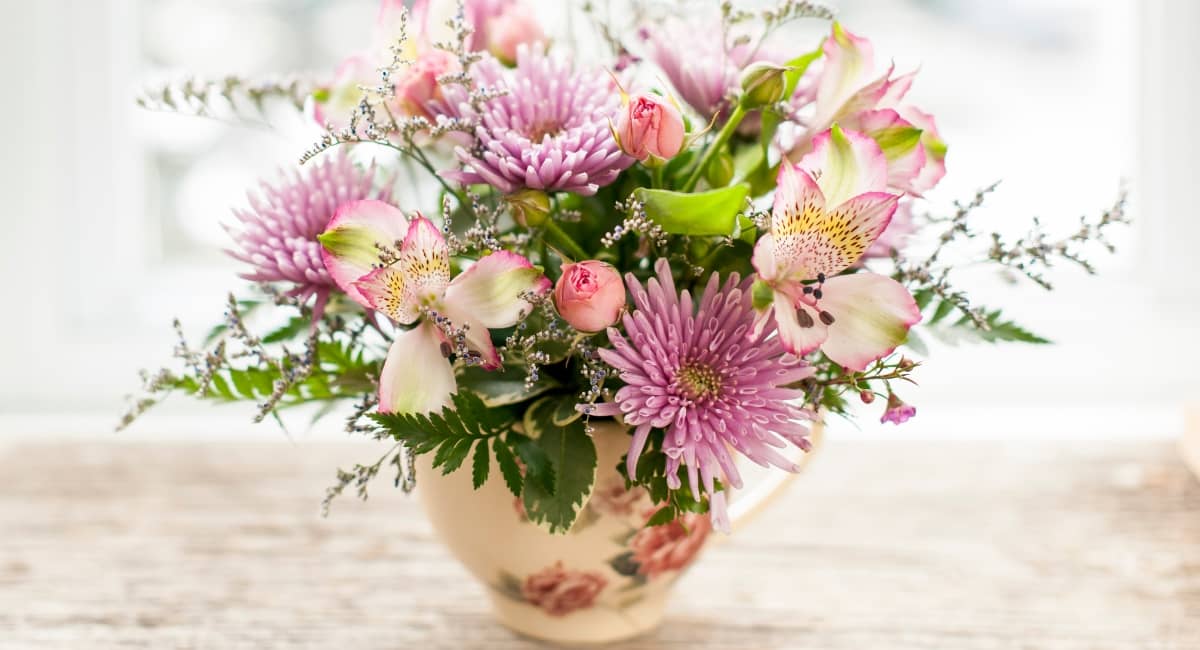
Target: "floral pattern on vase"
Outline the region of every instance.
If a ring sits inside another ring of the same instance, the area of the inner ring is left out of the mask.
[[[616,532],[610,539],[617,552],[606,563],[612,573],[569,568],[562,559],[525,576],[501,570],[499,582],[493,586],[496,591],[511,599],[536,607],[549,616],[564,617],[574,612],[600,606],[618,611],[640,601],[644,590],[657,583],[668,584],[693,562],[707,540],[712,528],[708,515],[688,513],[671,522],[655,526],[646,525],[660,508],[652,506],[648,494],[641,488],[626,489],[624,479],[611,477],[599,484],[570,533],[577,534],[600,523]],[[519,515],[525,514],[520,500],[513,504]],[[521,520],[531,526],[526,517]]]
[[[608,585],[608,580],[598,572],[565,569],[562,562],[558,561],[553,565],[526,577],[521,587],[521,595],[526,602],[540,608],[550,616],[564,616],[574,611],[592,607],[597,596]]]

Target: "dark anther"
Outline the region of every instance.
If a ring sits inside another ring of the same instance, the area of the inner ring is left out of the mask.
[[[821,289],[815,289],[812,294],[814,298],[818,299],[818,300],[822,298],[823,294]]]
[[[820,283],[824,283],[826,281],[826,277],[824,273],[818,273],[817,277],[817,281]]]
[[[814,290],[815,289],[811,286],[804,286],[803,289],[803,293],[807,295],[807,294],[811,294]]]
[[[450,357],[452,352],[452,346],[447,342],[443,341],[441,344],[441,352],[444,357]]]
[[[833,315],[826,311],[821,311],[819,314],[819,318],[823,324],[828,325],[832,325],[835,321]]]
[[[814,321],[810,314],[804,309],[802,309],[797,312],[798,324],[803,328],[809,328],[814,325]]]

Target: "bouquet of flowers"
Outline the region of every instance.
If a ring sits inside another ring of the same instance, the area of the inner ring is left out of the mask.
[[[683,513],[708,513],[714,528],[728,530],[727,494],[742,486],[741,459],[787,472],[797,470],[796,451],[810,449],[810,426],[829,414],[847,414],[855,401],[877,407],[883,422],[904,423],[917,411],[900,396],[919,370],[926,336],[983,341],[1046,342],[993,309],[977,305],[957,286],[954,259],[985,263],[1049,289],[1045,270],[1061,260],[1093,270],[1085,255],[1092,244],[1108,248],[1107,227],[1124,221],[1123,200],[1059,238],[1032,221],[1028,234],[1016,239],[979,230],[970,217],[992,187],[940,215],[921,204],[946,171],[947,148],[933,116],[905,101],[916,75],[877,65],[870,41],[834,21],[807,47],[788,46],[779,29],[792,21],[833,21],[830,11],[805,1],[784,0],[772,10],[741,11],[726,2],[665,19],[649,5],[620,25],[583,8],[612,57],[598,62],[571,55],[572,38],[547,36],[530,7],[517,0],[464,0],[446,10],[439,2],[383,0],[369,48],[345,61],[326,82],[227,80],[162,87],[142,99],[148,107],[237,114],[279,96],[292,102],[325,129],[291,176],[263,183],[233,215],[230,251],[255,287],[229,299],[223,321],[200,348],[180,337],[176,355],[182,367],[149,374],[123,425],[173,390],[210,400],[255,402],[259,420],[301,405],[318,403],[317,417],[347,403],[347,431],[394,442],[378,461],[341,472],[326,501],[394,466],[398,484],[412,487],[414,456],[430,453],[441,472],[469,471],[477,488],[497,469],[529,518],[554,533],[569,530],[593,488],[597,457],[590,434],[596,422],[613,418],[629,431],[628,452],[619,468],[628,486],[642,486],[659,509],[648,525],[671,523]],[[398,182],[436,189],[438,200],[426,205],[399,204],[391,198]],[[274,323],[256,334],[253,320]]]

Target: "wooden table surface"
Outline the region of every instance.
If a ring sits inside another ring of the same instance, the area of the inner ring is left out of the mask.
[[[680,583],[666,624],[655,634],[621,648],[953,649],[1200,649],[1200,487],[1167,442],[987,443],[832,442],[778,503],[728,542],[712,549]],[[483,592],[435,541],[417,503],[381,479],[366,504],[345,497],[323,521],[316,507],[336,465],[369,459],[371,450],[354,444],[278,443],[23,443],[0,446],[0,648],[273,648],[540,648],[491,622]]]

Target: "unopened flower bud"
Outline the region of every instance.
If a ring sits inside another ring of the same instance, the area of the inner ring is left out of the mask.
[[[614,128],[614,136],[623,152],[643,162],[653,159],[667,160],[678,154],[684,142],[685,128],[681,113],[671,102],[658,95],[650,94],[639,94],[630,98],[617,118]]]
[[[874,401],[875,397],[873,391],[867,390],[861,390],[859,396],[860,400],[865,404],[870,404]]]
[[[626,300],[625,288],[619,273],[612,265],[595,260],[586,260],[582,262],[563,264],[562,275],[556,284],[554,292],[554,304],[560,315],[573,327],[582,332],[598,332],[615,323],[625,308]]]
[[[537,227],[543,225],[551,210],[550,199],[546,193],[536,189],[526,189],[506,196],[505,199],[509,206],[515,220],[524,227]]]
[[[902,356],[898,364],[898,369],[905,371],[910,370],[915,367],[916,364],[911,360],[906,357]]]
[[[765,62],[756,62],[748,66],[743,70],[740,81],[742,92],[741,103],[744,108],[749,109],[759,108],[777,103],[784,98],[785,86],[784,74],[788,68]]]

